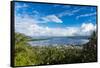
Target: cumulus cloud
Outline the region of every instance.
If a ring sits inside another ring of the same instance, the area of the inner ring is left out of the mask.
[[[29,36],[72,36],[76,31],[75,32],[74,28],[51,28],[47,26],[46,27],[40,26],[36,24],[28,24],[26,21],[23,25],[23,23],[17,24],[17,28],[16,26],[17,32],[23,33]]]
[[[79,35],[91,35],[92,32],[96,30],[96,25],[94,25],[91,23],[83,23],[80,28],[80,32]]]
[[[48,36],[53,35],[51,36],[55,35],[59,36],[58,35],[60,36],[61,34],[63,37],[65,30],[66,29],[54,28],[50,28],[46,26],[46,27],[41,26],[37,25],[39,24],[37,23],[42,21],[38,21],[32,18],[27,16],[22,17],[18,16],[20,17],[17,16],[15,19],[15,31],[18,32],[23,33],[29,36]],[[63,29],[63,32],[59,34],[59,31],[62,31]],[[56,32],[55,33],[55,31],[56,31]],[[58,33],[58,34],[57,35],[57,33]]]
[[[92,31],[96,28],[95,27],[92,23],[85,24],[87,23],[83,23],[81,27],[81,30],[82,28],[84,32],[91,31]]]
[[[59,27],[58,29],[58,27],[54,27],[54,28],[48,26],[44,26],[38,25],[39,23],[51,21],[53,22],[60,23],[58,22],[62,23],[61,19],[60,21],[59,18],[54,15],[51,15],[44,18],[47,19],[42,21],[32,18],[34,17],[31,17],[27,15],[22,16],[18,15],[20,16],[16,16],[15,19],[15,32],[18,32],[23,33],[29,36],[86,36],[90,35],[92,31],[96,30],[96,25],[94,25],[91,23],[82,23],[79,27],[71,26],[73,27],[69,27],[65,26],[67,27],[61,27],[63,28]]]
[[[58,27],[53,28],[46,26],[41,26],[36,23],[38,21],[32,20],[32,22],[30,18],[25,19],[27,20],[20,19],[18,19],[22,21],[16,21],[15,24],[16,22],[15,27],[15,31],[18,32],[23,33],[29,36],[80,36],[78,35],[82,36],[86,36],[92,34],[90,33],[96,29],[96,26],[91,23],[84,23],[79,27],[71,27],[57,28]]]

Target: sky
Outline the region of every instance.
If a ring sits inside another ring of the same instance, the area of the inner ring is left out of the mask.
[[[91,35],[91,34],[95,29],[96,31],[96,7],[94,6],[83,6],[75,5],[71,5],[65,4],[67,5],[53,4],[39,3],[19,2],[15,2],[14,10],[15,20],[15,32],[23,33],[24,34],[28,36],[86,36]]]

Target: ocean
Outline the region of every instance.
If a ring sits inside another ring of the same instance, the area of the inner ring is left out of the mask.
[[[80,45],[85,44],[90,41],[86,38],[82,37],[50,37],[52,38],[48,38],[44,40],[33,41],[29,41],[28,43],[33,46],[47,46],[51,45],[55,46],[62,45]]]

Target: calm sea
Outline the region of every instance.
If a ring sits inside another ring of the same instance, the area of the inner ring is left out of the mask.
[[[76,37],[72,38],[74,37],[69,38],[71,37],[51,37],[53,38],[49,38],[45,40],[31,41],[29,43],[30,45],[35,46],[42,46],[55,45],[79,45],[84,44],[88,42],[89,42],[89,40],[85,38],[77,37],[79,38]]]

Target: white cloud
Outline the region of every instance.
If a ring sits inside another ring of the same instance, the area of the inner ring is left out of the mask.
[[[66,16],[66,15],[70,16],[73,15],[72,12],[71,12],[68,10],[67,10],[63,12],[59,14],[58,13],[58,17]]]
[[[18,10],[19,12],[21,8],[22,9],[24,10],[23,13],[26,13],[25,9],[26,10],[29,6],[28,5],[24,3],[25,4],[15,3],[15,14],[17,14]]]
[[[45,21],[58,23],[62,23],[64,22],[55,15],[49,15],[47,16],[42,18],[45,20]]]
[[[58,17],[66,16],[66,15],[70,16],[73,15],[78,12],[82,9],[84,8],[77,8],[79,9],[71,10],[73,11],[67,10],[59,14],[58,13]]]
[[[39,25],[34,22],[36,21],[32,22],[29,20],[25,21],[24,21],[16,24],[16,32],[24,33],[25,34],[29,36],[69,36],[82,35],[90,35],[91,33],[95,28],[95,27],[92,23],[88,23],[88,24],[83,23],[81,27],[72,27],[58,28],[54,27],[56,28],[51,28],[47,26],[46,27],[40,26]]]
[[[68,5],[62,5],[64,6],[60,5],[57,4],[53,6],[56,7],[62,6],[62,8],[70,8],[72,6]]]
[[[76,9],[72,11],[70,11],[68,10],[61,13],[57,15],[50,15],[43,17],[39,16],[39,12],[37,11],[32,11],[34,14],[35,15],[31,17],[31,16],[26,13],[26,14],[24,14],[26,12],[23,12],[23,14],[21,14],[17,14],[15,17],[15,31],[18,32],[23,33],[29,36],[68,36],[83,35],[90,35],[92,31],[96,30],[96,25],[94,25],[91,23],[84,23],[80,25],[82,26],[78,27],[73,26],[75,27],[70,27],[56,28],[58,27],[53,28],[46,26],[45,27],[43,26],[38,25],[38,23],[45,23],[52,22],[59,23],[63,23],[63,21],[58,17],[66,16],[64,15],[69,15],[69,16],[74,14],[78,12],[82,9],[84,8],[78,8],[80,9]],[[21,5],[17,5],[16,8],[16,13],[17,11],[18,10],[20,9],[18,8],[25,8],[29,6],[25,4]],[[77,18],[89,16],[95,15],[97,13],[89,13],[91,14],[86,14],[78,16],[77,17]],[[68,7],[67,5],[66,7]],[[56,6],[57,8],[57,5]]]
[[[77,35],[80,36],[78,35],[84,36],[82,35],[86,36],[84,35],[90,35],[92,31],[96,30],[96,25],[94,25],[91,23],[84,23],[80,25],[82,26],[78,27],[73,26],[75,27],[64,27],[62,28],[58,27],[60,28],[56,27],[52,28],[47,26],[41,26],[37,24],[41,22],[41,21],[35,19],[29,16],[25,15],[24,17],[18,16],[15,17],[15,31],[18,32],[23,33],[29,36],[73,36]],[[47,17],[46,19],[51,21],[51,20],[51,17],[54,19],[53,17],[55,17],[55,16],[51,16],[49,19]],[[53,21],[56,21],[54,20],[52,20]],[[43,21],[46,22],[48,21]],[[58,22],[57,20],[56,22]]]
[[[83,23],[81,26],[80,30],[80,34],[78,35],[91,35],[91,34],[95,29],[96,31],[96,25],[94,25],[91,23]]]
[[[81,30],[82,28],[84,32],[91,31],[92,31],[96,28],[95,27],[92,23],[85,24],[87,23],[83,23],[81,27]]]
[[[35,14],[39,14],[39,12],[35,10],[31,13]]]
[[[19,3],[15,3],[16,6],[14,7],[17,9],[23,8],[27,8],[29,6],[26,4],[20,5]]]
[[[82,17],[84,17],[96,15],[96,12],[92,13],[90,13],[77,16],[76,19],[78,19]]]
[[[76,31],[74,28],[57,28],[43,27],[36,24],[32,24],[28,25],[29,24],[24,24],[25,25],[20,27],[22,29],[19,31],[22,31],[20,32],[30,36],[73,36]],[[22,24],[20,24],[20,25],[24,25]],[[25,30],[25,31],[24,32],[24,30]]]

